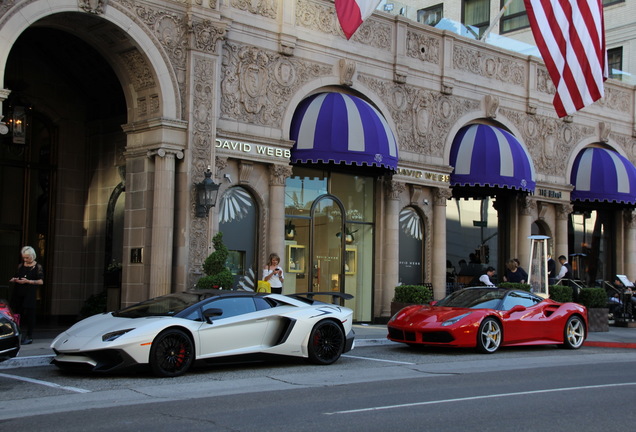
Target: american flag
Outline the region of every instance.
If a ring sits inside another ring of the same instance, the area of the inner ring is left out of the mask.
[[[553,103],[558,116],[563,117],[571,114],[591,104],[604,96],[604,82],[607,78],[608,69],[605,45],[605,37],[602,0],[524,0],[533,35],[551,78],[556,88],[556,92]]]
[[[369,17],[377,7],[381,0],[335,0],[336,13],[342,29],[347,39],[350,39],[355,32],[365,19]]]

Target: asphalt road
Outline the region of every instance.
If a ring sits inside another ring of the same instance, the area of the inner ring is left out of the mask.
[[[255,363],[198,365],[192,372],[180,378],[158,379],[145,372],[112,376],[66,375],[52,366],[7,370],[0,374],[0,430],[95,431],[117,430],[190,431],[206,430],[221,431],[438,431],[478,430],[517,431],[564,431],[633,430],[634,420],[632,405],[636,391],[636,355],[635,350],[585,347],[574,352],[550,347],[531,347],[504,349],[493,355],[479,355],[470,350],[412,350],[399,345],[356,348],[331,367],[308,366],[303,360],[289,359]]]

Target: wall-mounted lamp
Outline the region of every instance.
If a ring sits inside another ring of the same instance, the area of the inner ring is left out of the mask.
[[[429,203],[428,199],[424,199],[423,202],[424,205],[428,206],[429,204]]]
[[[205,173],[205,177],[203,181],[196,184],[196,217],[207,217],[209,213],[209,209],[215,206],[217,199],[220,185],[215,183],[211,178],[212,173],[209,166]]]
[[[6,117],[3,118],[4,121],[0,132],[3,135],[7,134],[13,144],[23,145],[27,144],[31,113],[32,110],[30,106],[26,105],[9,105]]]

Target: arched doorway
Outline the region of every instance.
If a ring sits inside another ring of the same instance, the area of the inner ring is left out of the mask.
[[[224,192],[220,200],[219,223],[219,229],[223,234],[223,241],[229,252],[227,264],[235,278],[234,285],[250,290],[254,290],[256,281],[261,279],[260,268],[257,261],[256,251],[258,251],[257,242],[257,233],[259,210],[255,200],[251,193],[243,187],[233,187]]]
[[[123,154],[126,138],[120,126],[127,121],[126,103],[122,87],[114,71],[97,50],[69,31],[60,30],[68,25],[66,13],[41,20],[27,29],[17,38],[6,61],[4,84],[11,92],[3,104],[4,121],[15,118],[18,106],[27,110],[25,140],[21,143],[13,142],[13,130],[3,137],[0,144],[0,192],[4,208],[16,208],[14,212],[2,212],[0,219],[3,243],[0,249],[0,260],[15,268],[20,247],[26,244],[34,246],[38,252],[38,259],[45,267],[45,283],[38,295],[38,322],[42,323],[55,315],[74,319],[87,298],[105,289],[105,275],[113,259],[121,263],[122,241],[106,246],[115,238],[121,239],[123,231],[122,212],[117,224],[108,225],[110,193],[121,183],[120,169],[124,167]],[[2,267],[0,278],[5,278],[10,268]],[[116,203],[122,211],[124,202]]]

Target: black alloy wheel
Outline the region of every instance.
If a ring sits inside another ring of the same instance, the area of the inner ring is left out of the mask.
[[[309,338],[308,349],[309,360],[314,364],[325,365],[331,364],[339,359],[343,351],[345,343],[345,336],[343,331],[339,325],[333,321],[329,320],[325,320],[316,324],[312,330]]]
[[[149,362],[152,370],[155,375],[162,377],[175,377],[184,374],[192,364],[194,359],[194,347],[192,341],[189,336],[182,331],[177,329],[168,329],[158,335],[152,343]]]

